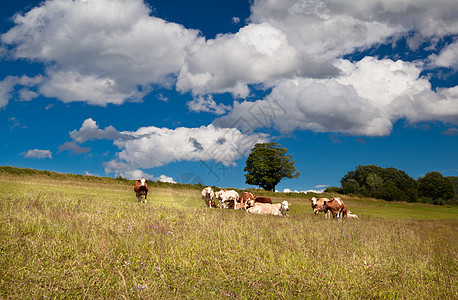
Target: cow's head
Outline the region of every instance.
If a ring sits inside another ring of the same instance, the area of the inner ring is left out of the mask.
[[[313,197],[308,200],[312,202],[311,203],[312,207],[315,207],[317,203],[317,199],[314,197]]]
[[[143,186],[149,181],[144,178],[140,178],[142,179],[136,180],[141,183],[142,187]]]
[[[283,211],[287,211],[289,210],[289,206],[291,206],[291,204],[289,202],[285,200],[286,201],[281,202],[281,208]]]

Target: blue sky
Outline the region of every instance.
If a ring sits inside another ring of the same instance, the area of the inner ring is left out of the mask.
[[[136,178],[143,176],[155,180],[182,182],[196,182],[223,187],[246,188],[243,168],[251,147],[258,142],[276,141],[289,150],[301,175],[298,179],[284,180],[277,186],[278,190],[319,190],[329,186],[340,186],[340,179],[358,165],[374,164],[404,170],[415,179],[435,169],[445,176],[458,176],[458,3],[454,0],[425,1],[407,0],[398,1],[372,0],[363,2],[327,0],[199,1],[48,0],[44,1],[11,1],[3,3],[0,12],[0,164],[69,173]]]

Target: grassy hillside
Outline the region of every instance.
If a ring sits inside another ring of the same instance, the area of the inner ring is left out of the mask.
[[[248,299],[315,299],[319,298],[368,299],[418,298],[423,299],[457,299],[458,251],[458,208],[452,207],[399,203],[390,203],[368,199],[344,199],[350,209],[360,216],[359,220],[334,221],[314,216],[306,196],[290,194],[272,194],[275,203],[287,198],[292,204],[288,218],[248,215],[243,211],[212,209],[205,208],[198,187],[175,185],[152,185],[147,204],[137,204],[131,181],[95,177],[90,179],[78,175],[14,174],[10,172],[0,173],[0,298],[10,299],[69,298],[218,299],[225,298]]]

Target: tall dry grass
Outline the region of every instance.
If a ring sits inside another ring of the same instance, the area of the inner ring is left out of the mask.
[[[231,298],[242,299],[458,299],[457,283],[458,247],[457,220],[403,220],[368,217],[340,222],[314,217],[305,199],[293,200],[289,218],[249,215],[242,211],[211,209],[206,208],[195,191],[164,189],[151,190],[148,204],[137,203],[131,187],[120,185],[70,185],[48,184],[44,181],[25,185],[19,182],[0,182],[0,297],[8,299],[78,298],[211,299]]]

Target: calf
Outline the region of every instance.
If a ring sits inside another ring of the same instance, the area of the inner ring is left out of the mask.
[[[324,206],[324,202],[329,201],[329,199],[325,198],[317,198],[313,197],[308,200],[311,202],[311,206],[313,210],[315,215],[318,215],[319,212],[324,212],[325,214],[325,218],[330,218],[330,211]]]
[[[292,205],[286,200],[282,202],[277,204],[265,204],[261,203],[254,205],[254,206],[247,209],[247,213],[254,214],[272,215],[279,216],[285,216],[286,214],[285,212],[289,210],[289,206],[291,206]]]
[[[346,217],[350,219],[358,219],[358,216],[357,215],[352,213],[352,212],[348,210],[346,214]]]
[[[207,187],[202,190],[201,195],[202,199],[206,202],[207,207],[212,207],[212,200],[215,196],[213,189],[211,187]]]
[[[138,179],[134,186],[134,190],[136,194],[136,196],[139,202],[142,202],[142,197],[144,194],[144,202],[147,203],[147,199],[148,187],[147,182],[149,181],[144,178]]]
[[[335,197],[328,201],[324,201],[324,205],[325,209],[330,210],[333,215],[333,218],[337,218],[337,220],[342,220],[343,214],[345,213],[346,215],[347,211],[347,209],[341,198]]]

